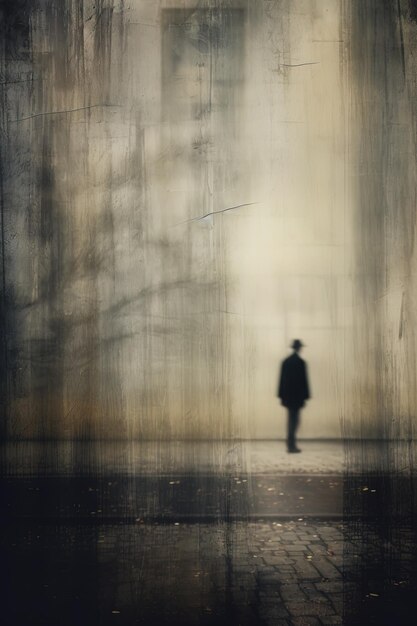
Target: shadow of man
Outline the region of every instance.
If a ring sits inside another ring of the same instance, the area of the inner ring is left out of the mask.
[[[287,442],[287,449],[289,453],[298,453],[302,451],[296,446],[296,433],[299,426],[300,418],[300,409],[305,405],[305,401],[310,398],[307,370],[306,362],[298,355],[303,345],[299,339],[295,339],[291,346],[293,353],[282,362],[277,395],[281,400],[281,404],[288,409]]]

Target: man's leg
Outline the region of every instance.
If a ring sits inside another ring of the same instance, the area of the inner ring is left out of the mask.
[[[300,408],[294,409],[294,414],[293,418],[294,426],[294,433],[293,437],[294,443],[294,449],[297,449],[296,436],[296,435],[298,428],[300,419],[300,409],[298,409]]]
[[[299,408],[289,408],[288,413],[288,429],[287,446],[289,451],[292,451],[296,449],[296,442],[295,437],[299,422]]]
[[[293,408],[289,408],[288,411],[288,427],[287,442],[287,446],[288,450],[290,450],[294,449],[295,445],[295,427],[294,414],[295,410]]]

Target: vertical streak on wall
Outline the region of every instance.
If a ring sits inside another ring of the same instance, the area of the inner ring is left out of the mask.
[[[11,392],[12,418],[8,424],[8,434],[26,437],[95,436],[102,434],[102,419],[111,429],[113,421],[120,422],[122,396],[117,375],[117,358],[109,361],[105,344],[113,334],[112,321],[100,320],[98,302],[105,299],[99,288],[113,289],[114,277],[111,266],[113,250],[111,206],[112,176],[110,160],[104,156],[106,179],[97,180],[103,171],[93,168],[96,145],[91,146],[89,139],[97,128],[109,127],[107,113],[111,108],[111,54],[112,2],[69,2],[64,5],[51,1],[7,7],[6,23],[8,48],[3,55],[9,104],[3,109],[7,122],[7,150],[2,156],[7,163],[5,199],[8,235],[6,243],[7,267],[10,276],[8,292],[8,319],[14,319],[18,330],[14,335],[8,327],[9,354],[14,356],[17,366],[8,369],[14,385]],[[20,48],[13,57],[13,46],[24,45],[27,49],[23,57]],[[11,285],[17,290],[12,303]],[[25,38],[21,34],[24,23],[26,30]],[[110,147],[111,136],[104,139]]]
[[[6,144],[7,130],[6,123],[6,74],[5,70],[6,66],[6,37],[8,17],[4,6],[0,15],[0,41],[2,42],[0,74],[1,78],[1,97],[0,104],[1,108],[0,115],[1,122],[0,129],[0,202],[1,254],[1,291],[0,314],[1,331],[0,341],[0,434],[3,438],[7,431],[8,409],[8,341],[7,337],[8,333],[8,324],[6,286],[7,282],[6,275],[5,227],[4,179],[5,177],[5,154],[4,147]]]
[[[13,260],[21,254],[22,248],[21,241],[16,236],[16,225],[21,224],[22,216],[27,205],[28,176],[26,168],[27,164],[27,140],[14,132],[9,119],[14,114],[16,101],[23,107],[28,100],[33,86],[30,45],[30,6],[26,0],[15,2],[4,2],[0,8],[0,91],[1,95],[0,128],[0,170],[1,238],[1,343],[0,388],[1,423],[0,430],[2,436],[6,435],[12,419],[17,419],[10,410],[12,400],[22,393],[20,374],[22,367],[18,357],[18,326],[15,314],[17,303],[15,276],[11,268]],[[9,199],[12,191],[7,183],[13,177],[16,184],[14,192],[17,201],[22,203],[20,212],[14,211]]]
[[[376,623],[408,623],[413,611],[416,585],[416,568],[408,562],[408,552],[416,547],[415,452],[411,441],[415,434],[415,411],[417,404],[416,359],[416,251],[415,247],[417,178],[416,171],[416,38],[415,3],[408,0],[393,2],[386,0],[348,0],[345,5],[348,33],[349,109],[351,156],[349,165],[352,176],[355,246],[354,288],[355,292],[354,341],[355,373],[353,387],[357,392],[353,404],[353,418],[345,435],[362,437],[360,444],[347,449],[347,480],[345,484],[345,509],[349,516],[346,531],[351,533],[357,555],[350,552],[352,543],[347,542],[345,557],[351,559],[352,571],[356,571],[352,595],[346,595],[344,624],[364,623],[372,616]],[[378,590],[378,603],[372,605],[372,592],[376,579],[382,581]],[[407,580],[408,595],[400,592],[398,582]],[[380,440],[377,445],[370,444],[366,437]]]
[[[415,261],[415,200],[416,186],[415,163],[415,114],[416,98],[414,80],[415,65],[412,57],[414,24],[410,21],[410,3],[368,2],[346,2],[351,30],[350,51],[352,152],[356,164],[353,172],[356,190],[355,230],[356,236],[356,355],[357,367],[356,386],[359,390],[355,407],[357,418],[353,434],[377,438],[413,437],[417,387],[415,377],[416,336],[414,331],[415,305],[415,278],[413,268]]]

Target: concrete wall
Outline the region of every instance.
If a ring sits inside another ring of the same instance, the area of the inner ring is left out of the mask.
[[[376,184],[361,178],[365,162],[373,158],[359,124],[366,114],[379,129],[360,80],[373,81],[367,73],[360,79],[360,38],[376,4],[332,0],[268,0],[200,2],[158,0],[44,1],[5,3],[3,10],[4,43],[1,68],[3,96],[2,193],[5,322],[3,326],[5,434],[10,437],[110,437],[203,438],[284,436],[285,413],[275,397],[279,363],[294,336],[305,341],[313,397],[303,416],[302,437],[358,436],[379,410],[375,403],[364,413],[363,404],[369,397],[368,358],[382,358],[375,346],[366,285],[372,272],[362,216],[364,192],[377,204]],[[387,305],[394,312],[402,297],[398,281]],[[392,268],[398,242],[392,242],[391,255],[382,265]],[[413,310],[412,291],[408,290],[403,310]],[[356,12],[367,5],[361,32]],[[374,86],[378,99],[387,98],[381,85]],[[394,102],[396,83],[387,86]],[[361,356],[363,333],[368,357]],[[366,46],[367,62],[372,67],[371,50]],[[404,133],[397,135],[400,150]],[[376,268],[383,262],[372,256]]]
[[[348,203],[352,208],[354,240],[354,331],[353,340],[354,368],[352,382],[354,391],[351,416],[346,425],[346,432],[379,439],[414,438],[417,406],[416,363],[417,340],[416,333],[417,312],[416,255],[415,245],[417,176],[416,172],[417,106],[416,77],[417,6],[414,0],[403,0],[396,2],[370,0],[345,2],[346,37],[348,42],[346,64],[349,87],[348,97],[349,117],[349,168],[351,181],[348,187]],[[403,468],[414,460],[410,457],[393,459],[387,454],[384,462]]]

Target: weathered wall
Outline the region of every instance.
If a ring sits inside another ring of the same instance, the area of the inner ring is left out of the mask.
[[[346,425],[346,432],[373,438],[414,438],[417,405],[416,320],[417,313],[416,254],[415,246],[417,177],[416,172],[416,52],[417,18],[416,3],[412,0],[390,1],[352,0],[345,3],[345,23],[347,27],[347,60],[349,88],[349,163],[351,183],[348,188],[348,203],[352,208],[354,239],[354,373],[352,381],[354,391],[351,420]],[[388,453],[375,463],[407,466],[413,459],[393,459]]]
[[[304,339],[313,395],[304,419],[303,436],[336,436],[352,421],[352,316],[353,236],[356,180],[346,173],[352,167],[347,126],[350,79],[346,73],[346,32],[350,32],[345,9],[335,0],[268,0],[199,2],[160,0],[3,2],[2,119],[3,302],[3,317],[5,426],[8,437],[282,437],[285,413],[275,397],[279,361],[286,355],[291,338]]]

